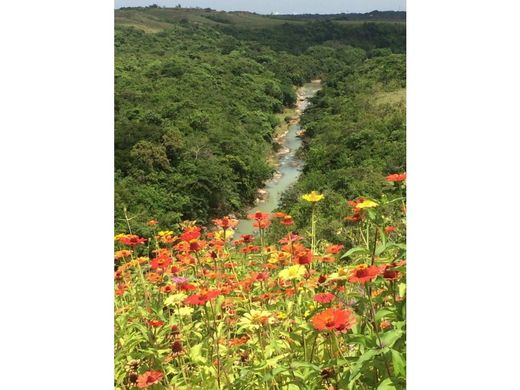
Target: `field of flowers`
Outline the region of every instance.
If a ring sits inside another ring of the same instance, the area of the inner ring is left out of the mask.
[[[338,236],[338,242],[325,242],[316,235],[316,222],[320,217],[320,201],[327,195],[314,192],[304,195],[301,200],[313,211],[308,231],[294,232],[292,217],[281,212],[267,214],[259,212],[249,215],[254,221],[259,234],[235,237],[234,230],[238,221],[228,217],[214,220],[214,228],[205,228],[188,221],[172,230],[167,230],[152,219],[143,231],[150,231],[149,236],[135,234],[129,222],[128,232],[115,235],[115,389],[379,389],[405,389],[405,309],[406,305],[405,240],[405,174],[392,174],[385,179],[393,186],[379,199],[360,198],[345,201],[348,212],[337,217],[344,220],[345,228]],[[269,229],[275,225],[285,233],[272,243],[269,239]]]

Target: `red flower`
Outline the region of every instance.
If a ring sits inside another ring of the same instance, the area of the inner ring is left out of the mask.
[[[186,298],[184,302],[187,304],[196,305],[203,305],[207,302],[215,298],[221,294],[221,290],[211,290],[204,294],[195,294]]]
[[[147,324],[153,327],[159,327],[165,324],[164,323],[164,322],[160,320],[146,320]]]
[[[253,236],[249,234],[244,234],[240,236],[244,243],[249,243],[253,241],[254,240],[254,236]]]
[[[401,173],[403,174],[393,174],[386,176],[386,180],[390,182],[400,182],[406,180],[406,173]]]
[[[248,245],[247,247],[244,247],[239,250],[240,253],[247,253],[256,252],[260,250],[260,247],[252,245]]]
[[[354,314],[349,310],[334,309],[330,308],[314,316],[311,320],[312,324],[316,330],[320,331],[327,330],[345,331],[351,328],[355,323],[355,318]]]
[[[236,219],[230,218],[227,216],[220,219],[215,219],[213,220],[214,224],[224,229],[233,228],[237,226],[239,221]]]
[[[395,231],[396,229],[396,227],[394,226],[386,226],[384,230],[386,234],[388,234]]]
[[[201,229],[202,228],[193,226],[194,227],[186,227],[180,237],[180,239],[184,241],[189,241],[194,240],[199,238],[201,234]]]
[[[155,258],[151,260],[150,265],[152,269],[157,269],[159,268],[164,269],[168,267],[172,262],[172,258],[164,256],[160,256]]]
[[[258,221],[261,220],[266,220],[269,218],[269,214],[267,213],[263,213],[259,211],[258,211],[253,214],[248,214],[248,219],[253,219]]]
[[[127,286],[126,284],[122,283],[120,283],[117,288],[115,292],[116,296],[122,296],[126,292]]]
[[[321,303],[329,303],[333,301],[336,297],[334,294],[328,293],[319,293],[314,296],[314,301]]]
[[[206,244],[207,244],[206,241],[202,241],[198,240],[194,239],[196,240],[191,240],[189,243],[189,251],[194,252],[198,252],[205,248]]]
[[[291,216],[287,215],[282,218],[281,223],[284,225],[289,226],[294,224],[293,218]]]
[[[326,252],[331,254],[335,254],[339,253],[340,250],[343,249],[344,246],[340,244],[336,244],[338,245],[332,245],[326,248]]]
[[[348,280],[353,283],[359,283],[363,284],[376,278],[381,272],[380,268],[376,266],[371,266],[369,267],[363,264],[353,269],[350,277]]]
[[[137,387],[141,389],[150,387],[152,385],[157,383],[161,380],[163,376],[162,372],[158,371],[147,371],[138,377],[137,382]]]
[[[119,242],[120,242],[125,245],[132,246],[143,244],[146,240],[145,238],[142,238],[136,235],[130,234],[120,237]]]
[[[271,222],[270,220],[266,219],[257,219],[256,222],[253,223],[253,227],[257,227],[261,229],[265,229],[270,226]]]
[[[289,244],[303,239],[303,237],[302,237],[297,234],[291,232],[291,233],[288,234],[283,238],[278,241],[281,244]]]
[[[303,251],[299,252],[296,254],[294,262],[301,265],[310,264],[312,260],[312,252],[309,250],[305,250],[307,251]]]

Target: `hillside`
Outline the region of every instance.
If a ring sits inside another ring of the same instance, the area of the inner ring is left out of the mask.
[[[404,23],[406,19],[406,13],[389,11],[384,12],[374,11],[365,14],[353,13],[349,14],[317,15],[310,14],[300,15],[262,15],[250,12],[237,11],[233,12],[218,11],[207,8],[171,8],[149,7],[137,7],[133,8],[122,8],[115,10],[115,20],[117,25],[133,26],[150,32],[163,30],[177,23],[190,23],[217,26],[231,25],[237,27],[252,28],[266,28],[283,24],[300,24],[311,21],[332,21],[344,23],[349,22],[395,22]]]

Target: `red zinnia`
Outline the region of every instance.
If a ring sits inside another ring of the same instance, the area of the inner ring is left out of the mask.
[[[301,265],[310,264],[312,260],[312,252],[309,250],[305,250],[307,251],[302,251],[297,253],[295,257],[295,261],[294,262]]]
[[[244,243],[249,243],[253,241],[254,240],[254,236],[253,236],[249,234],[244,234],[240,236]]]
[[[157,383],[161,380],[163,376],[162,372],[158,371],[147,371],[138,377],[137,382],[137,387],[141,389],[150,387],[152,385]]]
[[[130,234],[124,236],[119,239],[120,242],[125,245],[132,246],[143,244],[146,240],[145,238],[142,238],[136,235]]]
[[[314,301],[321,303],[329,303],[333,301],[336,297],[334,294],[328,293],[319,293],[314,296]]]
[[[201,234],[201,229],[202,228],[193,226],[194,227],[186,227],[180,237],[180,239],[184,241],[189,241],[194,240],[199,238]]]
[[[363,264],[353,269],[350,277],[348,280],[353,283],[359,283],[363,284],[377,277],[381,272],[380,268],[376,266],[371,266],[369,267]]]
[[[151,260],[150,265],[152,269],[157,269],[159,268],[164,269],[168,267],[172,262],[172,258],[164,256],[160,256],[155,258]]]
[[[215,298],[221,294],[221,290],[211,290],[204,294],[195,294],[186,298],[184,302],[187,304],[196,305],[203,305],[207,302]]]
[[[289,226],[294,224],[293,218],[291,216],[287,215],[282,218],[281,223],[284,225]]]
[[[253,219],[258,221],[261,220],[266,220],[269,218],[269,214],[267,213],[263,213],[259,211],[256,212],[248,215],[248,219]]]
[[[335,254],[339,253],[340,250],[343,249],[344,246],[340,244],[336,244],[338,245],[332,245],[326,248],[326,252],[331,254]]]
[[[401,173],[403,174],[393,174],[386,176],[386,180],[390,182],[400,182],[406,180],[406,173]]]
[[[258,219],[253,223],[253,227],[257,227],[261,229],[265,229],[270,226],[271,222],[269,219]]]
[[[227,216],[220,219],[215,219],[213,220],[214,224],[224,229],[233,228],[237,226],[239,221],[236,219],[231,218]]]
[[[159,327],[165,324],[164,323],[164,322],[160,320],[147,320],[147,324],[153,327]]]
[[[311,320],[312,324],[316,330],[320,331],[327,330],[345,331],[351,328],[355,323],[355,318],[354,314],[349,310],[334,309],[330,308],[314,316]]]
[[[386,234],[388,234],[395,231],[396,229],[396,227],[394,226],[386,226],[384,230]]]

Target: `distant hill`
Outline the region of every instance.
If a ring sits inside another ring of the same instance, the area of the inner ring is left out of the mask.
[[[115,10],[115,19],[116,25],[126,25],[135,27],[148,32],[157,32],[169,28],[174,24],[182,22],[214,26],[222,26],[245,27],[253,29],[277,26],[289,23],[297,25],[314,20],[319,21],[331,21],[339,23],[380,22],[406,22],[406,12],[384,11],[374,11],[364,14],[355,13],[349,14],[321,15],[317,14],[287,15],[262,15],[250,12],[240,11],[229,12],[213,10],[209,8],[165,8],[152,6],[150,7],[142,7],[122,8]]]

